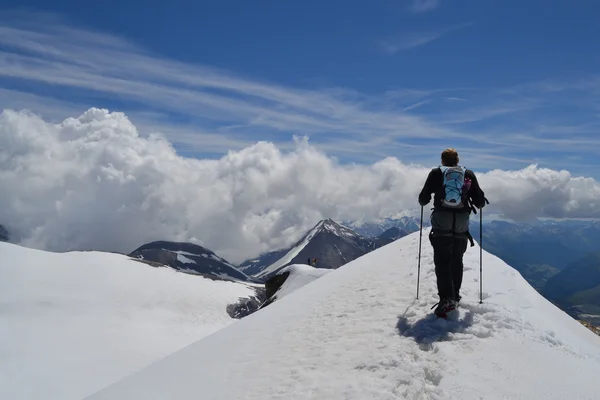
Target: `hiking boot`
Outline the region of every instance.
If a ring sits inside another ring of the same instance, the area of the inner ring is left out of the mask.
[[[445,318],[447,313],[455,309],[456,307],[456,301],[450,298],[442,298],[439,303],[438,303],[432,307],[432,308],[436,306],[437,304],[437,308],[434,310],[434,314],[439,317]]]

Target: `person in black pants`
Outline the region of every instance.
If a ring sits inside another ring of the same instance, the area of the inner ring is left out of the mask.
[[[434,251],[434,261],[438,292],[440,300],[435,311],[436,315],[443,316],[449,311],[453,310],[461,299],[460,292],[463,274],[463,256],[467,248],[467,239],[474,245],[473,240],[469,232],[469,214],[477,208],[481,209],[485,205],[486,201],[484,193],[479,186],[477,179],[473,171],[459,166],[459,157],[455,149],[450,148],[443,151],[441,155],[441,166],[431,170],[419,196],[419,204],[425,207],[431,200],[431,195],[434,194],[433,210],[431,216],[431,230],[429,239]]]

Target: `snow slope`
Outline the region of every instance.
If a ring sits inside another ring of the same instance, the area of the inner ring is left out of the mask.
[[[80,399],[201,338],[235,321],[226,313],[226,306],[239,298],[255,295],[250,286],[244,284],[212,280],[177,272],[169,268],[155,268],[122,255],[96,252],[49,253],[0,242],[0,399],[23,400]]]
[[[467,250],[462,306],[448,321],[432,317],[430,307],[437,301],[432,252],[424,232],[420,300],[415,300],[419,233],[409,235],[335,270],[240,321],[181,350],[93,396],[88,400],[227,399],[462,399],[544,399],[597,399],[600,364],[600,338],[543,298],[512,268],[495,256],[484,252],[484,304],[479,305],[479,252],[477,246]]]

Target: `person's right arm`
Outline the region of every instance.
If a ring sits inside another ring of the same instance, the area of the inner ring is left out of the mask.
[[[430,172],[422,189],[419,195],[418,201],[421,206],[425,206],[427,204],[431,201],[432,194],[436,191],[435,182],[435,169]]]

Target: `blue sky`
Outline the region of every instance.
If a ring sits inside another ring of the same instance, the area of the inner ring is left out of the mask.
[[[476,170],[521,168],[533,163],[600,179],[600,54],[597,50],[597,39],[600,35],[600,5],[591,0],[571,1],[428,0],[295,2],[267,1],[182,1],[156,2],[110,1],[100,2],[4,0],[0,17],[0,107],[5,108],[28,108],[54,121],[80,114],[91,106],[126,112],[143,134],[158,131],[166,135],[184,156],[218,157],[231,149],[240,149],[259,140],[271,140],[283,149],[293,148],[293,136],[310,136],[310,142],[344,162],[370,163],[388,156],[429,166],[438,164],[440,150],[451,145],[459,150],[466,165]]]

